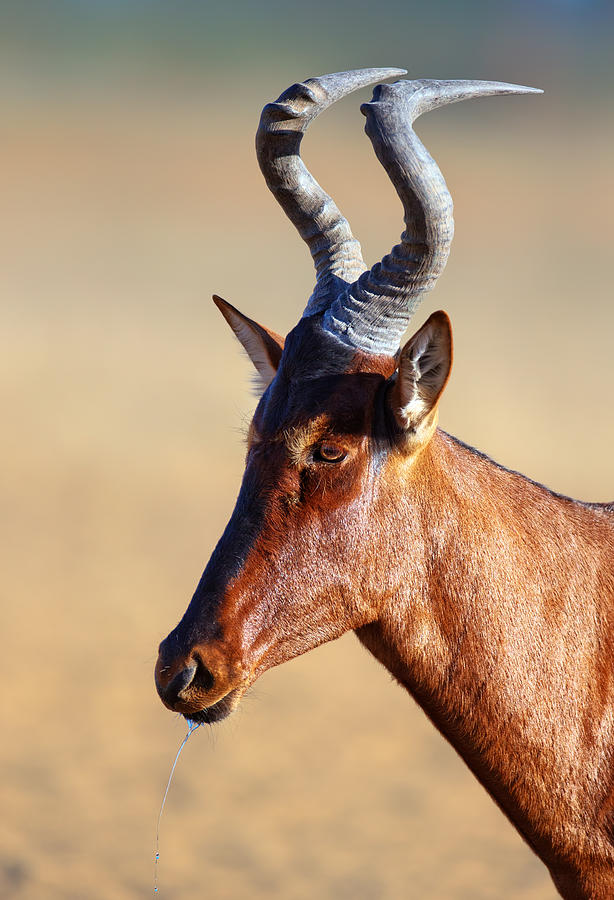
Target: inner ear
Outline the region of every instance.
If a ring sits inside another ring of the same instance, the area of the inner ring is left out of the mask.
[[[392,411],[399,426],[405,430],[415,429],[434,413],[439,399],[449,377],[453,356],[451,323],[446,313],[441,310],[432,314],[423,326],[406,344],[400,354],[397,377],[390,396]]]
[[[284,347],[284,338],[244,315],[229,303],[218,296],[213,294],[214,302],[234,332],[258,372],[257,387],[262,393],[275,377]]]

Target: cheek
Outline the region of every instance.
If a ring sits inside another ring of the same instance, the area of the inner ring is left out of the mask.
[[[253,548],[240,573],[230,586],[219,614],[223,633],[231,637],[237,651],[249,667],[260,672],[374,620],[377,610],[370,590],[364,590],[370,579],[371,563],[368,556],[372,542],[365,528],[370,522],[368,512],[360,502],[352,502],[330,509],[300,506],[292,515],[286,517],[283,530],[267,527]]]
[[[356,607],[362,596],[361,586],[367,572],[373,568],[375,536],[373,532],[374,523],[363,497],[342,504],[299,509],[282,542],[278,543],[275,559],[269,559],[267,585],[270,592],[286,596],[296,603],[325,602],[332,596],[342,609]]]
[[[302,499],[306,510],[310,508],[321,517],[327,513],[343,512],[363,495],[368,495],[369,487],[366,476],[367,470],[366,461],[358,455],[348,461],[337,463],[321,463],[305,469],[300,474]]]
[[[257,541],[231,591],[233,595],[241,597],[241,605],[249,609],[252,618],[285,615],[286,603],[295,609],[305,603],[315,602],[338,589],[347,594],[353,591],[355,582],[363,568],[363,557],[370,543],[364,527],[369,522],[368,515],[364,514],[358,502],[353,502],[332,508],[320,504],[307,506],[302,502],[275,523],[269,523]]]
[[[266,506],[257,538],[231,591],[241,594],[243,604],[250,606],[256,603],[266,607],[270,599],[285,596],[293,600],[330,591],[332,585],[342,585],[347,593],[365,567],[373,543],[375,522],[370,512],[374,493],[373,485],[365,483],[364,468],[357,464],[339,467],[332,464],[280,473],[279,481]]]

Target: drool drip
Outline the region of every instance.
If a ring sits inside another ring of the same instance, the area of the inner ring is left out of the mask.
[[[159,849],[160,824],[164,808],[176,766],[181,753],[188,740],[194,731],[204,723],[196,722],[188,719],[188,730],[179,747],[171,769],[161,805],[157,821],[155,850],[154,861],[154,879],[153,892],[155,896],[159,893],[158,881],[158,866],[160,854]]]

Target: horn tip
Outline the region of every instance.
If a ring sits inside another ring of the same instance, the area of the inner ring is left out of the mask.
[[[539,88],[511,83],[482,81],[466,81],[465,83],[470,91],[472,89],[478,94],[482,90],[486,96],[488,93],[497,94],[495,93],[508,94],[542,94],[543,90]],[[459,87],[463,87],[463,82],[460,81],[456,83]],[[447,82],[450,86],[455,87],[455,82]]]
[[[530,86],[519,85],[513,84],[501,84],[502,88],[507,88],[511,92],[521,94],[529,94],[531,93],[542,94],[544,93],[543,89],[537,88]]]

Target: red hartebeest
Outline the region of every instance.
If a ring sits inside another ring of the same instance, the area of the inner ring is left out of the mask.
[[[464,81],[404,81],[375,87],[373,100],[363,106],[367,133],[404,206],[406,230],[390,254],[368,271],[346,220],[304,167],[298,151],[306,126],[320,111],[350,91],[404,71],[367,70],[315,78],[293,86],[263,110],[256,149],[268,185],[309,246],[317,271],[316,286],[302,318],[285,341],[216,296],[216,303],[255,365],[264,389],[250,428],[246,468],[235,510],[180,623],[162,643],[156,670],[157,688],[165,705],[196,721],[214,722],[231,713],[246,690],[264,671],[350,630],[415,698],[545,864],[562,896],[569,898],[614,898],[614,506],[571,500],[501,466],[437,428],[437,406],[451,369],[452,341],[448,316],[436,311],[400,351],[399,344],[411,314],[445,266],[453,230],[451,201],[442,175],[411,128],[420,113],[471,96],[527,92],[532,89],[496,83]]]

